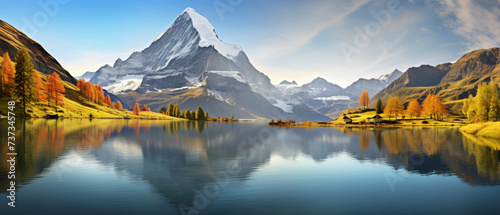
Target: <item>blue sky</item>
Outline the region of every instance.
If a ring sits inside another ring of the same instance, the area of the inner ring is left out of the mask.
[[[187,0],[165,1],[146,0],[142,1],[94,0],[43,0],[35,1],[22,0],[2,2],[0,18],[22,31],[38,42],[75,76],[87,71],[94,71],[106,64],[113,64],[117,58],[126,59],[132,52],[144,49],[161,33],[167,29],[186,7],[191,7],[210,21],[221,39],[226,42],[241,45],[255,67],[270,77],[273,83],[279,83],[284,79],[295,80],[300,84],[306,83],[319,76],[344,87],[361,77],[367,78],[376,77],[397,69],[404,71],[410,67],[425,64],[434,65],[455,60],[469,50],[495,47],[500,45],[500,1],[447,0],[443,1],[382,0],[374,1],[365,0],[349,1],[317,0],[313,1],[285,0],[268,1],[262,0]]]

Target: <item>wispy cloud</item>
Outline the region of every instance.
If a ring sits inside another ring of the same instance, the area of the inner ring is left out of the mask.
[[[312,1],[298,6],[297,10],[291,10],[287,8],[289,14],[288,18],[294,20],[288,20],[289,25],[282,25],[279,30],[280,34],[281,35],[273,37],[278,39],[269,43],[264,47],[260,48],[256,53],[258,58],[267,59],[271,57],[277,57],[294,51],[299,49],[307,44],[319,34],[329,27],[342,21],[346,17],[357,10],[361,7],[369,2],[369,0],[363,0],[361,1],[348,1],[341,3],[332,4],[328,1]]]
[[[458,0],[430,1],[426,2],[435,8],[440,16],[444,19],[446,26],[452,29],[453,32],[465,38],[465,43],[469,49],[489,48],[500,45],[500,0],[481,1],[467,0]]]

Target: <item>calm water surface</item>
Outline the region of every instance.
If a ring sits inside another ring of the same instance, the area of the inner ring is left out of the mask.
[[[500,192],[499,141],[462,135],[457,129],[447,128],[386,129],[272,128],[261,122],[222,123],[107,120],[67,120],[32,120],[16,124],[19,130],[16,150],[18,154],[16,208],[7,207],[7,167],[6,120],[0,120],[0,137],[2,144],[0,151],[0,187],[2,191],[0,214],[233,214],[462,214],[499,213]]]

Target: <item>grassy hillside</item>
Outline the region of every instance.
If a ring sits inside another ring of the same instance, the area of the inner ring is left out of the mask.
[[[126,118],[149,119],[179,120],[183,119],[168,116],[158,113],[141,111],[140,116],[134,115],[131,111],[125,110],[118,110],[105,105],[101,105],[90,102],[88,102],[84,95],[80,93],[78,88],[74,85],[68,82],[63,81],[65,88],[65,100],[63,105],[57,107],[57,111],[52,102],[50,105],[46,102],[37,102],[33,104],[31,108],[27,108],[30,110],[29,115],[32,117],[44,117],[48,115],[58,114],[61,117],[69,118],[74,117],[89,117],[91,113],[93,118]],[[0,102],[0,115],[6,115],[8,98],[3,98]],[[41,73],[41,77],[44,82],[47,78],[47,75]],[[16,108],[19,112],[21,107],[18,104]]]

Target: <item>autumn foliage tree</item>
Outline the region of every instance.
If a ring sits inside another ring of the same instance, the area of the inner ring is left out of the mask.
[[[0,96],[5,95],[6,95],[10,96],[13,90],[14,86],[14,77],[15,69],[13,63],[10,58],[8,52],[5,52],[3,56],[3,60],[1,66],[3,67],[0,71]]]
[[[366,90],[361,93],[359,101],[359,105],[364,108],[367,108],[369,103],[369,98],[368,91]]]
[[[384,113],[389,116],[389,120],[391,117],[391,115],[395,115],[397,121],[397,119],[398,115],[404,113],[404,107],[402,103],[399,99],[398,97],[391,97],[388,101],[388,102],[384,109]]]
[[[134,106],[133,110],[133,114],[138,115],[140,114],[140,110],[141,111],[138,103],[137,102]]]
[[[57,73],[53,72],[52,74],[48,76],[46,88],[47,88],[48,98],[49,103],[51,102],[49,101],[54,101],[57,112],[57,106],[64,103],[64,94],[65,90],[64,86],[60,77]]]
[[[109,95],[109,93],[105,98],[104,100],[107,105],[111,107],[113,107],[111,99]],[[101,89],[102,91],[102,88]]]
[[[120,101],[117,101],[114,106],[115,109],[119,110],[123,110],[123,109],[122,105]]]
[[[436,95],[432,94],[428,94],[428,95],[422,104],[423,110],[422,109],[423,114],[432,116],[431,117],[431,118],[436,119],[443,116],[446,112],[446,108],[442,102],[438,99]]]
[[[47,94],[46,87],[43,83],[38,72],[36,72],[34,73],[36,85],[36,89],[38,101],[42,102],[47,101]]]
[[[466,113],[469,120],[474,121],[483,121],[481,122],[490,121],[498,121],[500,118],[500,101],[498,95],[498,89],[497,84],[492,81],[488,84],[482,82],[478,87],[477,94],[474,98],[471,94],[464,102],[462,110],[464,114]]]
[[[422,111],[421,105],[420,104],[417,99],[415,99],[409,102],[406,112],[407,116],[408,115],[411,117],[415,116],[419,117],[421,115]]]

